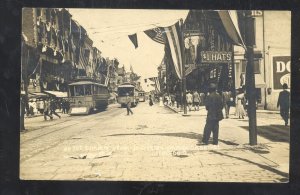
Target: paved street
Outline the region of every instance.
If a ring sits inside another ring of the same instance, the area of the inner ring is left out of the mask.
[[[64,114],[61,119],[56,118],[52,121],[43,121],[43,117],[26,118],[25,123],[27,130],[21,133],[20,156],[20,178],[34,180],[121,180],[166,181],[253,182],[287,182],[289,166],[289,128],[284,126],[279,114],[261,112],[257,112],[258,134],[258,146],[249,146],[247,125],[249,120],[236,119],[233,114],[235,109],[231,109],[230,119],[224,119],[220,123],[219,145],[202,146],[197,144],[201,139],[206,117],[206,112],[203,107],[198,112],[190,112],[190,116],[185,117],[166,107],[160,107],[156,104],[150,108],[147,102],[143,102],[133,109],[134,115],[126,116],[126,109],[114,103],[105,111],[87,116],[69,116]]]

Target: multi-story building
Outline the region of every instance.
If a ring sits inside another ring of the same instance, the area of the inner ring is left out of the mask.
[[[22,47],[22,79],[29,93],[36,93],[45,92],[55,94],[55,91],[66,92],[68,83],[73,81],[76,76],[87,76],[93,78],[100,76],[97,69],[99,63],[102,63],[100,54],[93,47],[93,42],[88,36],[86,31],[82,26],[72,19],[72,15],[65,9],[47,8],[24,8],[22,18],[22,33],[26,47]],[[96,61],[93,59],[96,57]]]
[[[254,50],[255,54],[254,64],[256,95],[259,109],[277,110],[277,101],[279,93],[282,89],[282,84],[287,83],[290,89],[290,80],[291,38],[291,13],[288,11],[267,11],[257,10],[252,12],[253,17],[255,17],[255,46]],[[238,87],[245,84],[246,61],[244,57],[244,49],[235,47],[235,86]]]

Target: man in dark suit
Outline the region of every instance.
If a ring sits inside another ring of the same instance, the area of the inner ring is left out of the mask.
[[[283,119],[285,122],[285,126],[289,125],[288,124],[289,113],[290,103],[290,92],[287,91],[288,86],[287,85],[285,82],[283,85],[283,92],[282,90],[279,94],[277,105],[277,109],[280,105],[280,114]]]
[[[206,98],[205,103],[206,108],[207,112],[207,116],[206,123],[203,134],[203,138],[202,140],[203,144],[207,145],[210,137],[211,132],[213,132],[213,145],[218,145],[219,122],[219,121],[223,119],[223,115],[222,111],[223,107],[222,97],[217,93],[216,92],[216,85],[212,83],[209,87],[209,96]]]

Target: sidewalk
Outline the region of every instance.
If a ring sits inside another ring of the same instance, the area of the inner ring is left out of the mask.
[[[199,111],[195,111],[194,108],[194,106],[190,112],[188,109],[187,107],[187,115],[204,115],[202,114],[206,115],[206,111],[205,106],[200,106],[199,109]],[[164,106],[179,114],[183,114],[183,110],[180,109],[180,107],[178,108],[174,106],[173,107],[169,105],[166,105]],[[280,112],[279,111],[263,110],[256,110],[257,113],[274,114],[280,114]],[[235,113],[235,107],[231,107],[230,110],[229,116],[230,115],[234,115]]]

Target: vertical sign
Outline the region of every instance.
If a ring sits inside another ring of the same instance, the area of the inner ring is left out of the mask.
[[[274,56],[273,59],[273,84],[274,90],[278,90],[282,89],[282,86],[285,82],[288,86],[289,89],[290,87],[290,71],[291,73],[290,64],[291,60],[290,56]]]

